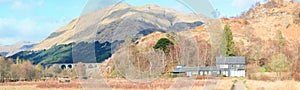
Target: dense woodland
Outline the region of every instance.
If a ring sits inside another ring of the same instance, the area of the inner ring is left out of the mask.
[[[101,43],[97,41],[93,43],[82,42],[78,43],[74,43],[62,45],[58,45],[46,50],[32,51],[22,51],[14,55],[9,57],[10,58],[17,59],[17,58],[30,61],[34,64],[44,64],[63,63],[75,63],[79,62],[88,63],[93,63],[97,62],[100,63],[104,61],[105,59],[109,58],[112,54],[112,47],[118,43],[123,42],[121,41],[116,41],[112,43],[108,42]],[[73,60],[73,56],[76,56],[76,59],[80,59],[80,61],[76,60],[78,61]],[[71,56],[73,55],[71,54],[77,54],[75,55]],[[94,59],[95,55],[97,57]]]

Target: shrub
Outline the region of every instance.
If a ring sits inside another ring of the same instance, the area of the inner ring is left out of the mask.
[[[266,81],[274,81],[272,78],[266,75],[261,75],[257,78],[259,78],[259,80]]]
[[[274,81],[274,78],[270,77],[271,76],[264,74],[266,73],[262,73],[258,74],[251,74],[249,78],[253,80],[257,80],[266,81]]]
[[[262,66],[262,70],[261,68],[262,72],[267,72],[267,67],[265,66],[266,65]]]
[[[294,80],[296,81],[300,81],[300,76],[297,72],[295,75],[294,73]]]
[[[272,62],[270,64],[272,71],[279,72],[283,72],[289,69],[288,68],[289,63],[286,56],[283,54],[277,54],[279,55],[274,55],[272,58]]]
[[[257,80],[257,79],[256,75],[252,74],[250,74],[249,77],[249,79],[256,80]]]

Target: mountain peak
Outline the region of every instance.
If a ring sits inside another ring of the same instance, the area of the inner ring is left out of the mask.
[[[127,3],[120,3],[118,4],[113,5],[111,6],[118,7],[131,7],[131,5]]]
[[[28,50],[37,44],[27,41],[19,41],[11,45],[1,46],[0,47],[0,55],[5,56],[13,55],[14,54],[20,51]]]
[[[192,28],[196,26],[203,25],[195,22],[202,22],[204,17],[199,19],[199,15],[178,12],[172,9],[160,7],[161,6],[151,4],[142,6],[132,6],[126,3],[120,3],[100,9],[94,12],[88,13],[84,15],[79,17],[76,21],[76,23],[71,23],[68,25],[61,28],[55,32],[50,35],[46,40],[44,40],[32,49],[35,50],[48,49],[55,45],[66,44],[74,42],[88,42],[97,41],[104,42],[109,41],[113,42],[112,39],[117,40],[122,40],[129,36],[134,37],[144,36],[153,32],[157,31],[161,31],[165,32],[169,30],[176,31],[180,31]],[[117,34],[115,32],[123,32]]]

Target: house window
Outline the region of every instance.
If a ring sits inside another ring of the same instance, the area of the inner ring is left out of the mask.
[[[200,75],[203,75],[203,71],[200,71]]]
[[[244,69],[245,68],[244,65],[240,65],[240,68]]]
[[[228,68],[228,65],[220,65],[220,68]]]

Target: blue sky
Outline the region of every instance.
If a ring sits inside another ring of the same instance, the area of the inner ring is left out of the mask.
[[[0,19],[0,45],[8,45],[14,43],[18,41],[27,41],[38,42],[44,39],[54,31],[60,27],[65,25],[69,22],[74,18],[78,17],[87,10],[86,4],[90,5],[90,6],[94,5],[99,6],[106,4],[112,4],[107,2],[109,0],[103,0],[98,3],[92,3],[98,0],[89,0],[91,1],[83,0],[0,0],[0,12],[1,10]],[[125,0],[125,2],[135,6],[139,6],[149,4],[156,4],[163,7],[168,8],[172,8],[179,11],[186,12],[195,12],[208,15],[207,11],[216,9],[220,12],[220,16],[235,16],[239,14],[243,11],[247,10],[257,1],[261,2],[265,0],[208,0],[210,1],[202,0]],[[186,7],[186,5],[196,9],[191,10],[191,9]]]

